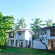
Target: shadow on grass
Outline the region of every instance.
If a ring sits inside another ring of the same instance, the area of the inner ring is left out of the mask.
[[[31,53],[13,53],[9,52],[11,53],[0,53],[0,55],[34,55]]]
[[[48,50],[43,50],[37,49],[25,48],[15,48],[7,47],[3,49],[0,49],[0,55],[55,55],[55,51],[51,50],[52,51]]]

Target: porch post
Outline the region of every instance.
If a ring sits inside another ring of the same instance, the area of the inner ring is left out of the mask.
[[[32,47],[32,40],[31,42],[31,49]]]
[[[11,40],[9,40],[9,46],[11,46]]]
[[[23,40],[23,47],[26,47],[26,40]]]
[[[52,41],[48,40],[48,49],[51,49],[51,42]]]
[[[18,39],[17,47],[19,47],[19,41]]]
[[[55,46],[55,40],[53,41],[54,43],[54,48]]]
[[[16,40],[14,40],[14,47],[16,47]]]

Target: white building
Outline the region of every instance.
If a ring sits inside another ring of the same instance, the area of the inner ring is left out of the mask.
[[[7,41],[8,44],[7,45],[11,47],[32,47],[32,36],[34,33],[32,30],[28,29],[24,30],[20,30],[7,32],[8,36]]]
[[[55,27],[44,27],[44,28],[39,29],[39,36],[38,39],[36,39],[33,41],[33,48],[35,48],[35,49],[50,49],[52,50],[55,49]],[[42,42],[39,40],[42,39]],[[38,30],[35,30],[38,31]],[[47,48],[46,48],[47,45]],[[44,44],[44,43],[46,43]],[[45,44],[47,44],[45,45]]]

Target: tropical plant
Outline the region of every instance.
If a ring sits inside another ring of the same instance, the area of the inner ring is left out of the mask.
[[[52,26],[52,20],[48,20],[46,21],[45,21],[47,26]]]
[[[18,19],[15,29],[16,30],[22,29],[26,27],[27,26],[25,22],[25,19],[21,18],[19,19]]]
[[[36,29],[40,28],[39,25],[40,27],[40,23],[43,21],[39,19],[41,18],[36,18],[31,20],[35,21],[33,23],[32,25],[31,23],[31,27],[35,34],[36,35],[32,35],[34,36],[33,39],[38,38],[38,32],[36,32]],[[38,27],[36,27],[37,25]]]
[[[14,23],[14,17],[12,16],[3,16],[3,15],[0,11],[0,46],[4,46],[6,42],[7,38],[6,31],[11,30],[12,30]]]

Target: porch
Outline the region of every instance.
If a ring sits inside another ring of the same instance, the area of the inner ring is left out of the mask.
[[[49,39],[48,42],[48,50],[55,50],[55,39]]]
[[[31,41],[25,40],[8,40],[8,46],[13,47],[17,47],[22,48],[23,47],[28,48],[29,47],[30,48],[32,46]]]

